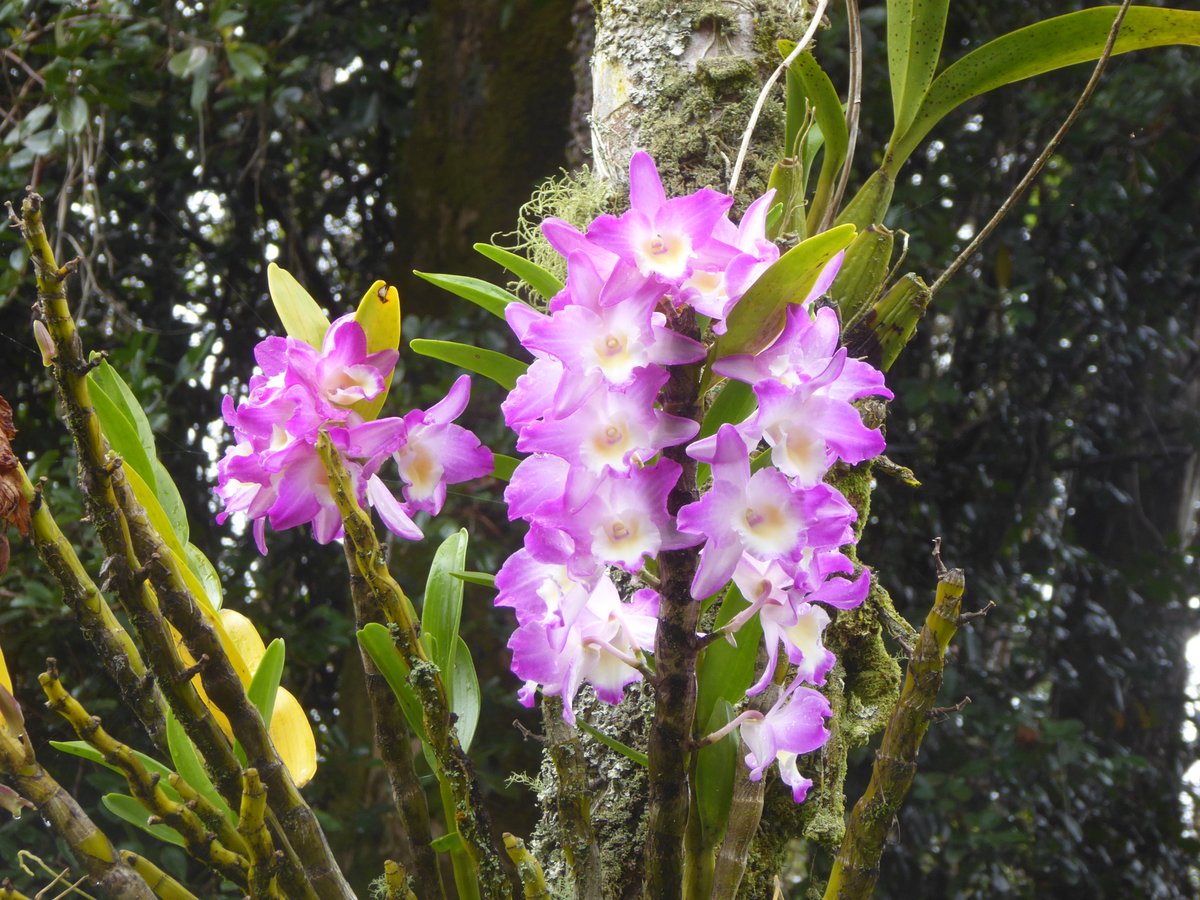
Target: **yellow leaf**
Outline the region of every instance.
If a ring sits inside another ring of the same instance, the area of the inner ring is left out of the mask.
[[[366,336],[368,354],[388,349],[398,349],[401,332],[401,306],[397,288],[380,280],[373,283],[364,296],[355,314],[354,320],[363,328]],[[353,408],[368,421],[376,419],[390,388],[392,377],[390,372],[385,381],[384,390],[375,398],[355,404]]]
[[[3,653],[2,648],[0,648],[0,683],[11,695],[12,691],[12,684]]]
[[[276,696],[270,731],[272,742],[296,784],[301,787],[312,778],[316,770],[316,750],[315,737],[304,710],[294,696],[281,686]],[[252,622],[245,616],[233,610],[223,609],[219,614],[229,639],[252,673],[256,671],[265,653],[265,644]]]
[[[311,725],[303,709],[296,698],[288,691],[281,687],[277,693],[270,731],[270,736],[281,759],[287,768],[294,782],[301,787],[311,780],[317,768],[317,756],[315,739]]]
[[[231,609],[222,609],[218,614],[224,626],[229,643],[223,642],[228,652],[230,644],[234,647],[245,663],[251,674],[256,670],[265,653],[265,645],[253,623],[245,616]]]
[[[303,341],[319,350],[331,324],[318,304],[291,274],[274,263],[269,263],[268,268],[268,286],[272,301],[288,335]]]
[[[123,471],[137,500],[144,510],[150,524],[158,533],[174,558],[186,587],[193,595],[201,611],[213,626],[222,644],[226,648],[230,661],[243,685],[248,685],[251,677],[250,670],[226,632],[223,622],[214,609],[203,586],[187,564],[183,549],[165,513],[151,489],[131,467],[124,467]]]

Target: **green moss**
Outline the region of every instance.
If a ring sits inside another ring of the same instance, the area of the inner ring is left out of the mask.
[[[598,214],[615,211],[609,183],[593,175],[589,168],[585,166],[574,172],[563,172],[544,181],[536,188],[528,201],[520,207],[515,232],[501,236],[512,250],[526,256],[535,263],[552,272],[562,281],[566,275],[566,260],[552,248],[542,233],[541,224],[547,217],[561,218],[583,231]],[[537,295],[524,289],[523,283],[515,282],[508,287],[524,292],[526,298],[534,302],[542,302]]]

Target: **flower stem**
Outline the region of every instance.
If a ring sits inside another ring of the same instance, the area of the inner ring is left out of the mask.
[[[648,827],[644,853],[646,882],[643,896],[655,899],[680,895],[684,879],[683,846],[689,811],[688,773],[692,754],[685,750],[693,736],[697,692],[698,622],[701,604],[691,597],[691,583],[697,567],[697,549],[665,550],[659,556],[660,602],[655,648],[656,675],[654,716],[648,740],[649,772]],[[671,365],[662,397],[663,410],[669,414],[699,420],[699,365]],[[688,457],[682,444],[664,449],[663,456],[678,463],[683,471],[668,497],[668,513],[673,516],[684,506],[697,500],[696,462]],[[672,329],[695,340],[701,337],[693,309],[685,307],[671,316]]]

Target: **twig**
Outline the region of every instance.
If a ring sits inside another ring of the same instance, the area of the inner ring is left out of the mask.
[[[761,90],[747,124],[731,176],[728,193],[735,194],[742,167],[748,152],[753,132],[771,89],[779,78],[812,41],[824,15],[828,0],[819,0],[807,30],[790,54],[774,70]]]
[[[935,294],[949,279],[955,275],[1009,213],[1036,179],[1075,122],[1095,91],[1111,57],[1122,23],[1133,0],[1123,0],[1108,35],[1105,46],[1085,87],[1068,115],[1042,151],[1013,190],[986,224],[929,288],[931,295]]]
[[[23,466],[18,462],[17,470],[21,481],[21,489],[32,510],[31,521],[35,548],[44,565],[54,576],[63,591],[63,601],[74,614],[83,633],[94,647],[103,664],[117,684],[122,696],[137,716],[157,749],[166,753],[166,702],[156,683],[149,677],[146,665],[137,646],[117,618],[54,519],[41,490],[30,482]]]
[[[105,895],[133,900],[156,900],[153,893],[138,873],[124,863],[107,837],[86,814],[74,798],[45,771],[38,762],[14,697],[0,684],[0,706],[4,714],[0,719],[0,772],[17,791],[36,808],[38,813],[67,845],[82,868]]]
[[[413,761],[412,735],[390,687],[366,651],[360,647],[368,699],[371,707],[376,745],[387,772],[395,806],[400,816],[408,843],[406,864],[413,869],[417,882],[431,896],[445,896],[440,867],[431,846],[432,838],[427,800],[416,774]],[[386,625],[386,619],[359,568],[353,549],[348,542],[345,547],[357,631],[374,622]]]
[[[132,794],[147,811],[180,834],[190,855],[223,877],[244,888],[247,884],[248,862],[242,855],[220,843],[191,808],[168,797],[160,785],[158,776],[150,773],[130,748],[114,739],[103,729],[99,718],[92,715],[62,686],[54,659],[47,659],[47,670],[38,677],[51,709],[65,718],[80,738],[101,754],[107,764],[119,770],[124,776]]]
[[[390,630],[409,671],[409,680],[421,704],[426,738],[437,764],[439,781],[454,807],[454,817],[471,863],[475,866],[481,892],[485,897],[510,898],[521,885],[512,883],[501,862],[502,846],[493,839],[476,779],[454,729],[445,685],[437,666],[433,664],[419,638],[415,615],[409,600],[386,567],[374,527],[358,501],[347,470],[327,434],[320,435],[317,448],[329,477],[330,490],[343,519],[345,540],[374,599],[392,626]]]
[[[956,630],[966,579],[961,569],[946,569],[940,558],[940,538],[935,543],[934,556],[939,572],[935,603],[927,618],[908,666],[901,694],[884,732],[868,786],[854,807],[824,895],[825,900],[865,900],[871,896],[879,874],[879,863],[890,826],[910,788],[916,771],[916,760],[922,740],[929,727],[933,704],[942,683],[945,651]]]

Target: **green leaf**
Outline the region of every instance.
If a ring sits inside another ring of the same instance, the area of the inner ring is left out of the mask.
[[[60,107],[58,113],[58,124],[66,133],[71,135],[78,134],[85,126],[88,116],[88,104],[84,98],[76,94]]]
[[[437,852],[450,853],[461,850],[465,850],[466,845],[458,831],[453,831],[434,839],[429,846]]]
[[[330,322],[316,302],[291,274],[272,262],[268,266],[268,285],[272,301],[287,334],[319,349],[330,326]]]
[[[208,60],[208,51],[206,47],[198,45],[176,52],[168,62],[168,69],[170,73],[178,77],[185,78],[196,72]]]
[[[189,542],[185,547],[186,562],[192,573],[196,575],[203,587],[213,609],[220,609],[223,603],[223,589],[217,572],[212,564],[199,548]]]
[[[750,385],[744,382],[730,379],[724,385],[705,414],[697,438],[704,438],[717,433],[723,424],[739,424],[752,414],[757,406],[757,399]]]
[[[127,408],[119,394],[115,396],[96,377],[106,363],[88,373],[88,380],[93,408],[110,447],[123,460],[125,465],[139,473],[148,486],[155,483],[154,475],[149,454],[153,452],[153,443],[147,446],[139,434],[137,426],[130,419]]]
[[[441,671],[453,698],[453,667],[461,618],[463,591],[463,582],[450,574],[455,571],[462,571],[465,565],[468,538],[466,530],[462,529],[444,540],[435,554],[430,567],[422,609],[421,624],[422,635],[432,639],[431,658]]]
[[[52,741],[50,745],[61,752],[94,762],[124,777],[124,772],[119,768],[107,762],[102,753],[83,741]],[[148,772],[160,775],[160,785],[170,798],[178,802],[181,798],[166,780],[173,774],[172,770],[156,760],[139,751],[131,750]]]
[[[491,588],[495,588],[495,576],[489,573],[473,571],[454,571],[449,573],[454,577],[464,582]]]
[[[440,360],[487,377],[510,391],[514,388],[517,380],[527,369],[529,365],[501,353],[455,342],[421,339],[414,339],[410,344],[411,349],[418,354]]]
[[[949,66],[932,82],[910,124],[893,140],[885,160],[885,169],[893,176],[932,128],[960,104],[987,91],[1064,67],[1099,59],[1116,14],[1116,7],[1110,6],[1079,11],[1040,22],[993,40]],[[1113,55],[1154,47],[1177,44],[1200,46],[1200,11],[1134,6],[1129,9],[1114,46]]]
[[[810,52],[804,52],[789,66],[790,72],[799,83],[803,94],[814,111],[816,124],[824,143],[825,150],[809,214],[809,226],[812,231],[823,214],[841,169],[846,159],[849,140],[844,111],[837,90]],[[790,53],[794,43],[781,40],[780,49]]]
[[[513,457],[501,454],[493,454],[494,462],[493,477],[505,481],[511,480],[512,475],[520,461]]]
[[[945,28],[949,0],[887,0],[887,52],[895,121],[895,134],[901,134],[913,119],[932,80],[940,57]]]
[[[696,720],[707,722],[722,699],[736,705],[745,695],[746,689],[753,683],[758,649],[762,633],[761,620],[755,615],[735,633],[736,647],[723,639],[714,641],[705,648],[698,667],[698,687]],[[715,621],[714,630],[724,626],[749,605],[734,585],[730,585]]]
[[[166,717],[166,731],[169,751],[176,771],[183,780],[217,807],[231,822],[236,823],[237,818],[215,788],[192,742],[172,712],[168,709]]]
[[[705,414],[697,438],[703,438],[717,433],[723,424],[739,424],[751,415],[757,407],[757,398],[749,384],[729,378],[725,383]],[[708,480],[711,473],[711,464],[700,462],[697,469],[697,481],[702,487]]]
[[[432,284],[471,302],[481,307],[493,315],[503,319],[505,308],[511,303],[522,303],[519,298],[505,290],[484,280],[471,277],[429,273],[414,271],[414,274]]]
[[[477,243],[473,246],[476,251],[500,265],[526,283],[541,296],[548,300],[552,298],[562,290],[564,286],[562,282],[550,272],[526,258],[491,244]]]
[[[390,686],[410,727],[422,741],[426,742],[425,731],[421,704],[408,681],[408,670],[387,628],[381,624],[370,623],[356,633],[359,642]]]
[[[139,400],[117,370],[102,359],[87,375],[93,397],[93,403],[109,444],[142,479],[158,501],[180,545],[186,544],[189,538],[189,528],[185,508],[177,487],[158,457],[152,428]],[[136,434],[136,447],[128,432],[131,427]]]
[[[238,77],[243,80],[257,80],[263,76],[264,70],[262,65],[251,52],[238,48],[228,50],[228,57],[231,68]]]
[[[154,475],[153,486],[154,493],[181,545],[186,545],[190,536],[190,531],[185,507],[181,496],[173,480],[159,459],[155,456],[151,460],[151,467]]]
[[[727,332],[717,340],[716,358],[743,353],[756,353],[770,343],[781,331],[787,305],[804,301],[827,263],[854,240],[855,227],[844,224],[811,237],[791,249],[770,267],[745,293],[727,320]]]
[[[696,764],[696,780],[697,804],[701,827],[702,846],[707,849],[714,849],[725,835],[732,803],[733,790],[737,764],[738,737],[734,731],[715,743],[703,748],[698,752]],[[711,734],[728,724],[735,716],[734,708],[728,701],[719,700],[704,729],[704,734]]]
[[[649,763],[647,754],[641,752],[608,735],[581,719],[577,719],[576,724],[580,729],[611,749],[643,767],[648,767]]]
[[[469,751],[478,723],[482,702],[480,686],[469,648],[460,635],[455,643],[456,650],[451,678],[452,682],[451,696],[453,712],[456,716],[456,727],[460,743],[464,752]]]
[[[151,814],[135,799],[127,794],[111,793],[102,796],[101,801],[105,808],[115,816],[146,831],[159,840],[184,848],[186,845],[181,835],[174,829],[164,825],[152,825],[147,822]]]
[[[261,714],[265,727],[270,728],[277,694],[285,660],[285,641],[281,638],[275,638],[268,646],[263,657],[254,673],[247,691],[247,696]]]

